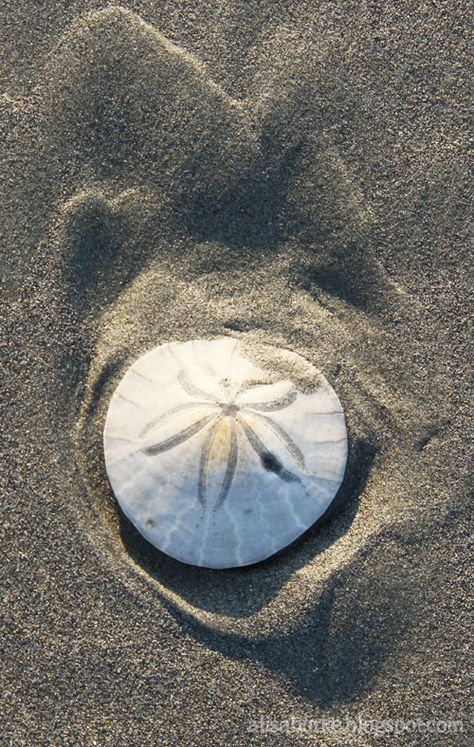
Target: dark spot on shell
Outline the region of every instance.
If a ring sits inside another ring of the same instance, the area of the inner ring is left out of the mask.
[[[261,463],[265,469],[272,472],[285,482],[293,482],[298,481],[298,478],[284,467],[278,459],[274,455],[269,452],[265,452],[261,454]]]
[[[262,465],[269,471],[279,474],[282,470],[282,466],[278,459],[274,455],[269,452],[265,452],[261,457]]]

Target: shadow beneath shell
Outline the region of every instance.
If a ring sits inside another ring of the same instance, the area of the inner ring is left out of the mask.
[[[305,614],[304,622],[289,632],[255,637],[220,630],[210,626],[182,607],[163,597],[161,603],[184,631],[202,645],[232,660],[262,667],[274,676],[286,679],[297,694],[325,709],[350,702],[370,688],[374,678],[383,666],[411,618],[416,594],[409,580],[399,572],[396,540],[387,533],[382,539],[368,544],[360,561],[366,570],[359,576],[352,567],[344,567],[331,575],[317,601]],[[207,611],[237,618],[253,614],[268,604],[294,572],[324,551],[350,528],[377,452],[370,442],[359,440],[352,446],[345,479],[330,509],[316,524],[289,547],[258,565],[223,571],[207,570],[181,564],[156,550],[143,539],[124,516],[120,517],[122,538],[130,555],[144,570],[195,606]]]
[[[272,674],[287,680],[297,694],[325,709],[351,702],[370,689],[373,680],[387,660],[412,618],[416,602],[417,576],[416,564],[411,579],[400,572],[397,541],[388,534],[367,548],[362,563],[370,572],[355,576],[352,568],[343,569],[332,577],[317,602],[308,612],[303,625],[288,633],[279,635],[266,635],[255,639],[242,635],[226,633],[210,628],[168,601],[162,602],[182,629],[206,647],[231,659],[262,667]]]
[[[184,564],[168,556],[146,541],[117,506],[119,529],[124,548],[131,559],[153,578],[193,606],[204,611],[233,618],[243,618],[253,615],[266,606],[278,593],[285,582],[298,570],[323,552],[348,531],[357,512],[360,498],[364,489],[377,452],[372,444],[365,440],[359,440],[350,447],[345,477],[336,497],[321,518],[291,545],[261,563],[234,569],[219,570],[202,568]]]

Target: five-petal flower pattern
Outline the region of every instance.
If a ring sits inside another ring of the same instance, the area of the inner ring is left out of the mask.
[[[168,436],[144,447],[142,451],[150,457],[174,448],[200,433],[204,436],[202,445],[197,486],[198,499],[204,508],[208,505],[208,487],[212,462],[210,457],[212,449],[218,441],[226,441],[226,461],[214,509],[218,509],[224,502],[230,490],[235,473],[241,447],[240,443],[242,438],[246,440],[265,469],[274,473],[285,482],[299,481],[298,475],[291,471],[271,449],[266,446],[261,434],[255,429],[255,421],[275,435],[287,455],[293,459],[300,468],[304,470],[304,457],[299,447],[282,427],[266,414],[289,407],[297,397],[297,390],[289,383],[287,391],[275,398],[268,398],[267,391],[273,387],[261,383],[253,384],[246,382],[235,387],[228,379],[217,379],[216,393],[205,391],[195,384],[184,368],[180,368],[177,379],[182,390],[194,400],[177,406],[149,422],[140,436],[147,439],[162,426],[167,425]],[[191,422],[182,425],[182,414],[191,416]],[[251,391],[263,395],[253,400],[248,395]],[[192,417],[193,410],[199,412],[198,417]],[[177,425],[173,429],[173,419]]]
[[[165,343],[144,354],[126,371],[111,400],[104,429],[104,450],[107,472],[118,503],[129,520],[151,544],[175,558],[194,565],[213,568],[237,567],[260,561],[291,543],[321,516],[335,496],[343,478],[347,454],[347,434],[340,400],[323,374],[299,354],[253,339],[217,338]]]

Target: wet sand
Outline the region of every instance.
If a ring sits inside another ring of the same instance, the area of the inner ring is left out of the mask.
[[[469,565],[469,466],[473,459],[469,382],[472,360],[468,318],[472,263],[468,249],[468,17],[467,3],[411,7],[269,3],[132,3],[121,7],[79,2],[42,7],[26,2],[2,12],[4,77],[1,101],[4,313],[3,354],[3,584],[4,592],[2,735],[7,745],[307,745],[467,745],[470,741],[468,591],[473,577]],[[345,481],[329,513],[288,549],[260,564],[238,570],[214,571],[182,565],[149,546],[119,511],[106,478],[102,450],[102,427],[112,392],[130,363],[159,343],[224,334],[292,349],[319,367],[339,395],[347,417],[350,451]]]

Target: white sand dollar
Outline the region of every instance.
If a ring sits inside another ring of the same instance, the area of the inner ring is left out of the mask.
[[[112,397],[105,424],[104,443],[106,470],[115,495],[124,513],[151,544],[178,560],[198,566],[225,568],[245,565],[264,560],[296,539],[324,513],[342,483],[347,457],[347,435],[341,403],[324,376],[299,355],[266,345],[255,348],[229,336],[215,339],[163,344],[141,357],[127,371]]]

